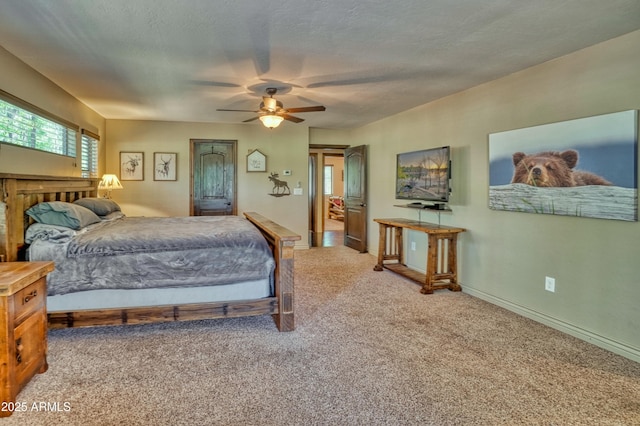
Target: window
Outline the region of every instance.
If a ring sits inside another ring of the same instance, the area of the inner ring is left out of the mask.
[[[99,136],[84,129],[82,130],[81,145],[81,163],[82,177],[88,178],[93,177],[97,177],[98,171],[98,146]]]
[[[333,193],[333,165],[325,165],[324,168],[324,195],[332,195]]]
[[[11,144],[76,158],[76,140],[79,127],[44,111],[3,91],[0,91],[0,141]]]

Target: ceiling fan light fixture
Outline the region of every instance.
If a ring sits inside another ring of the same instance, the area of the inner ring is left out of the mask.
[[[264,126],[270,129],[277,128],[284,119],[283,117],[276,115],[263,115],[258,118],[262,121],[262,122]]]
[[[255,119],[260,119],[264,126],[270,129],[276,128],[285,120],[296,123],[300,123],[305,120],[289,114],[292,113],[299,113],[321,111],[326,111],[325,107],[321,105],[291,108],[285,109],[282,102],[272,97],[277,93],[277,88],[267,88],[266,92],[268,96],[263,96],[263,100],[260,104],[259,109],[255,111],[235,109],[217,109],[217,111],[254,112],[258,115],[243,121],[243,123],[253,122]]]

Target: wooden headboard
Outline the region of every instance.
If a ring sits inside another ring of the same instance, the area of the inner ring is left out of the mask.
[[[0,187],[2,191],[0,199],[0,261],[10,261],[23,260],[24,239],[25,231],[32,221],[24,212],[36,203],[51,201],[61,201],[72,202],[81,198],[97,196],[97,186],[100,179],[92,178],[64,177],[11,174],[0,174]]]

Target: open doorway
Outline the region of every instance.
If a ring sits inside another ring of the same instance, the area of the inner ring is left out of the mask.
[[[345,211],[344,194],[344,154],[323,155],[323,215],[324,223],[322,247],[344,245],[344,215]]]
[[[310,238],[310,244],[314,247],[323,247],[344,245],[344,150],[346,146],[317,146],[311,145],[309,153],[309,178],[310,216],[309,220]]]

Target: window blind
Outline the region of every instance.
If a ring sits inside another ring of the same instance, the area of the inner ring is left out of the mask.
[[[91,177],[97,177],[98,171],[98,146],[99,136],[83,128],[81,139],[81,163],[82,177],[88,178]]]
[[[76,143],[79,127],[55,116],[8,93],[0,90],[0,142],[3,142],[76,158]]]
[[[333,193],[333,165],[325,165],[324,168],[324,194],[327,195],[332,195]]]

